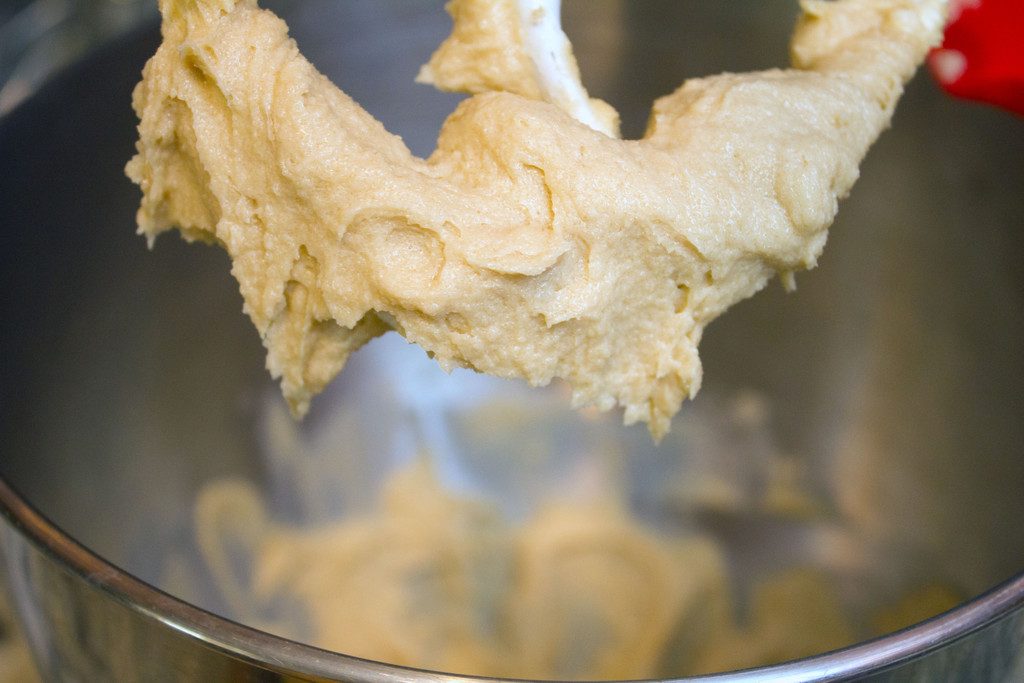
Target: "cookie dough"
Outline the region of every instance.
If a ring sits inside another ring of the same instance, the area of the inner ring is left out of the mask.
[[[0,683],[37,683],[42,680],[37,672],[23,634],[18,626],[12,607],[8,604],[5,586],[0,582]]]
[[[914,566],[875,566],[849,558],[888,557],[890,552],[863,539],[825,504],[815,482],[796,471],[798,459],[776,449],[764,403],[755,393],[741,392],[711,419],[707,402],[685,417],[686,465],[652,478],[624,468],[627,444],[596,437],[594,451],[537,421],[564,425],[569,414],[550,396],[545,404],[488,399],[441,425],[447,452],[406,449],[401,427],[371,445],[340,438],[367,408],[335,401],[314,425],[297,425],[278,398],[265,393],[255,438],[261,484],[235,479],[215,480],[204,485],[193,510],[197,554],[189,544],[169,558],[159,587],[240,622],[294,640],[369,659],[460,674],[566,680],[671,678],[758,666],[820,653],[921,621],[967,598],[944,583],[941,563],[923,577]],[[507,460],[513,450],[527,453],[530,467]],[[718,468],[736,457],[748,463],[747,468]],[[397,424],[422,423],[408,412]],[[764,543],[777,544],[779,552],[765,552]]]
[[[143,191],[138,230],[150,239],[176,226],[186,238],[218,243],[229,252],[247,311],[268,349],[268,367],[297,415],[342,368],[350,352],[389,329],[420,345],[445,367],[463,366],[540,385],[561,377],[572,386],[575,405],[624,406],[626,422],[644,421],[660,437],[685,398],[697,392],[702,373],[696,348],[706,325],[731,305],[761,289],[774,276],[814,266],[841,198],[852,188],[862,157],[890,119],[903,85],[941,34],[944,0],[806,0],[792,43],[793,69],[695,79],[655,102],[648,131],[641,141],[620,141],[579,121],[535,90],[507,91],[499,81],[478,80],[480,93],[463,102],[445,123],[435,153],[423,160],[304,60],[282,21],[250,0],[161,0],[163,43],[147,65],[132,102],[140,119],[138,151],[126,170]],[[432,61],[423,77],[448,80],[441,61]],[[455,3],[468,16],[492,4],[481,1]]]
[[[364,659],[466,675],[559,680],[628,680],[698,675],[767,665],[818,654],[911,625],[957,605],[964,597],[943,583],[929,583],[870,615],[871,630],[856,629],[857,617],[840,598],[835,575],[821,568],[799,564],[762,575],[744,586],[737,585],[728,548],[707,534],[659,534],[629,512],[616,491],[586,499],[568,498],[543,505],[523,523],[513,523],[491,503],[444,488],[425,457],[394,473],[385,485],[376,509],[332,522],[307,526],[285,523],[271,516],[259,490],[245,481],[223,480],[210,483],[197,499],[194,516],[203,575],[211,575],[231,618],[276,634]]]
[[[741,623],[737,618],[724,552],[711,538],[695,534],[673,537],[654,533],[633,517],[615,496],[549,503],[523,524],[511,524],[491,505],[444,489],[425,458],[389,479],[376,511],[317,528],[302,528],[272,520],[258,491],[251,484],[228,480],[208,485],[196,503],[195,520],[200,551],[234,617],[265,630],[347,654],[388,663],[469,675],[561,680],[638,679],[728,670],[819,653],[853,642],[852,632],[829,580],[820,570],[799,569],[768,577],[758,586]],[[271,619],[274,604],[300,609],[299,614]]]
[[[560,0],[453,0],[446,6],[454,21],[453,31],[418,74],[417,81],[434,85],[442,90],[478,94],[494,91],[503,91],[553,103],[579,121],[610,136],[618,137],[619,127],[618,113],[604,101],[590,98],[582,84],[570,43],[560,24]]]

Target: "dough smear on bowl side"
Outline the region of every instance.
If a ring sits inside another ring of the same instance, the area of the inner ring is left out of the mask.
[[[342,369],[349,354],[377,335],[394,329],[449,368],[458,366],[541,385],[560,377],[572,386],[574,404],[625,408],[625,422],[645,421],[656,438],[664,434],[684,399],[695,394],[702,378],[697,346],[706,325],[733,304],[760,290],[772,276],[814,266],[841,198],[850,191],[865,151],[888,125],[903,86],[942,33],[944,0],[806,0],[792,43],[793,69],[694,79],[655,103],[648,130],[641,141],[620,141],[573,118],[542,88],[517,92],[499,83],[484,84],[447,119],[432,156],[422,160],[303,58],[283,21],[251,0],[161,0],[163,43],[146,66],[133,98],[141,135],[127,173],[143,190],[138,229],[150,239],[176,226],[186,239],[214,242],[228,250],[245,305],[268,350],[267,364],[296,415]],[[439,65],[433,61],[422,76],[441,82]],[[615,121],[606,105],[592,105],[608,125]],[[466,7],[497,7],[503,3],[461,2]]]

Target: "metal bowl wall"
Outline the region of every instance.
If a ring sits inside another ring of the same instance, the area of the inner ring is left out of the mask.
[[[844,203],[819,269],[799,276],[795,294],[773,286],[711,325],[702,347],[706,379],[701,395],[676,422],[674,435],[656,450],[641,431],[615,427],[613,415],[591,433],[569,416],[552,442],[614,441],[623,452],[632,499],[642,508],[652,479],[729,473],[734,484],[756,486],[757,465],[743,447],[709,457],[706,444],[721,442],[715,418],[735,394],[752,391],[767,401],[774,445],[800,462],[851,552],[828,560],[883,595],[922,578],[944,580],[973,598],[951,612],[900,633],[798,662],[733,674],[715,680],[1021,680],[1024,676],[1024,358],[1024,122],[1005,113],[945,99],[923,75],[912,83],[890,130],[870,154],[852,196]],[[204,484],[230,474],[265,484],[269,471],[257,437],[262,405],[274,391],[223,253],[166,237],[150,253],[132,228],[139,193],[122,174],[136,134],[129,93],[159,38],[155,27],[145,27],[102,46],[52,80],[0,120],[0,473],[0,537],[7,583],[44,676],[53,680],[457,680],[354,659],[272,636],[228,621],[189,603],[224,612],[198,590],[161,593],[168,550],[187,547],[193,501]],[[566,2],[566,21],[589,89],[621,109],[626,136],[641,133],[650,101],[692,76],[782,65],[792,18],[791,3],[591,2]],[[289,22],[300,46],[316,65],[420,154],[429,154],[441,122],[457,100],[411,81],[449,26],[439,2],[305,2],[275,5]],[[358,464],[360,482],[379,482],[398,461],[374,457],[408,424],[400,384],[430,363],[385,340],[358,357],[301,429],[320,430],[340,405],[372,406],[372,425],[363,419],[336,459]],[[781,566],[822,530],[781,525],[742,509],[687,511],[733,549],[740,574]],[[525,486],[512,449],[501,471],[467,469],[505,500]],[[557,387],[538,394],[495,385],[494,391],[522,403],[562,401]],[[429,382],[438,401],[480,380],[458,374]],[[465,406],[446,405],[444,419],[458,422]]]

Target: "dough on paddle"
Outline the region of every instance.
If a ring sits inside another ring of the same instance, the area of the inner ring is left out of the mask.
[[[644,421],[659,438],[684,399],[695,395],[702,377],[697,347],[705,327],[728,307],[760,290],[773,276],[815,266],[841,198],[849,192],[867,149],[888,125],[904,83],[940,37],[944,16],[943,0],[807,0],[792,43],[793,69],[695,79],[655,103],[648,131],[641,141],[622,141],[590,128],[532,92],[484,91],[463,102],[444,124],[435,153],[420,160],[396,137],[304,60],[282,20],[248,0],[161,0],[163,43],[146,67],[132,102],[140,118],[138,152],[126,170],[143,191],[138,229],[150,239],[176,226],[186,238],[218,243],[228,251],[248,313],[268,350],[267,364],[295,413],[301,415],[357,348],[390,329],[422,347],[446,368],[460,366],[541,386],[558,377],[572,385],[574,404],[625,408],[625,422]]]

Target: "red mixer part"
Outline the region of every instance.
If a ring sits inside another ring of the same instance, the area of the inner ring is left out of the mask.
[[[949,20],[942,46],[931,53],[928,60],[932,73],[943,88],[954,96],[990,103],[1024,115],[1024,0],[952,0]]]

